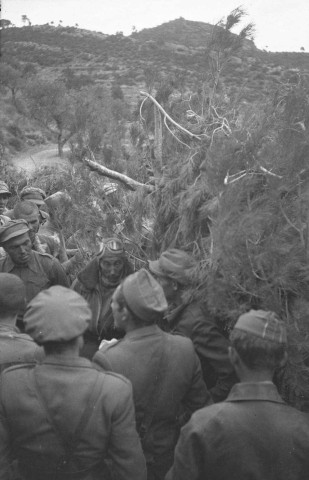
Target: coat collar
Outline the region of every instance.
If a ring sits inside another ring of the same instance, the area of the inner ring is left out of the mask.
[[[78,367],[84,367],[93,368],[92,363],[87,359],[83,357],[76,356],[68,357],[64,357],[60,354],[54,354],[56,355],[46,357],[41,363],[41,365],[52,365]]]
[[[13,325],[5,324],[1,323],[0,326],[0,335],[3,334],[8,334],[15,335],[16,333],[20,333],[19,329],[15,326]]]
[[[271,382],[245,382],[243,383],[238,383],[233,386],[226,400],[224,400],[228,402],[249,401],[268,401],[278,403],[285,403],[280,396],[275,385]]]
[[[35,267],[35,256],[37,253],[31,250],[29,262],[25,266],[21,266],[17,265],[14,263],[9,255],[6,255],[6,266],[7,270],[5,271],[9,272],[13,270],[15,268],[26,268],[30,270],[35,273],[37,272],[36,268]]]
[[[159,334],[163,333],[159,327],[155,324],[139,328],[136,329],[126,333],[124,339],[128,339],[128,338],[132,339],[144,337],[155,334]]]

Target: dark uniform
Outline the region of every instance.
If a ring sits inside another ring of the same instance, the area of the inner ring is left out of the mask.
[[[169,331],[173,333],[181,334],[191,339],[201,363],[204,380],[211,393],[212,397],[215,402],[221,401],[225,399],[232,386],[238,380],[228,357],[228,350],[229,342],[220,331],[214,320],[207,310],[206,306],[202,306],[199,302],[193,302],[191,303],[182,305],[174,310],[167,318]]]
[[[285,404],[271,380],[276,369],[286,361],[287,336],[285,324],[272,312],[260,310],[252,310],[239,317],[231,334],[231,346],[229,355],[240,381],[233,386],[226,400],[194,413],[187,425],[183,428],[176,448],[174,464],[165,480],[199,480],[203,479],[220,480],[304,480],[308,478],[309,464],[309,419],[307,415]]]
[[[38,294],[28,305],[24,319],[26,332],[39,344],[44,346],[46,356],[42,363],[35,365],[27,364],[11,367],[3,371],[0,381],[0,480],[9,480],[11,455],[17,459],[20,470],[25,480],[110,480],[108,464],[116,480],[146,480],[146,468],[139,438],[136,430],[131,383],[117,374],[97,372],[89,360],[78,356],[78,350],[81,345],[80,339],[88,324],[91,317],[91,312],[87,303],[79,294],[61,286],[55,286]]]
[[[149,268],[162,284],[165,289],[170,308],[170,312],[166,316],[166,322],[162,325],[163,329],[173,333],[178,333],[190,338],[194,344],[195,350],[201,362],[204,380],[215,402],[225,399],[231,387],[237,380],[234,370],[228,358],[228,350],[229,342],[220,331],[205,304],[195,300],[185,301],[183,295],[187,288],[192,290],[193,273],[199,266],[192,256],[181,250],[173,248],[162,252],[158,260],[149,261]]]
[[[234,385],[226,401],[211,406],[195,413],[187,425],[183,429],[175,453],[175,462],[173,467],[166,477],[166,480],[199,480],[203,479],[220,480],[307,480],[309,470],[309,420],[307,415],[285,404],[279,395],[275,386],[270,382],[260,383],[241,383]]]
[[[31,253],[31,258],[29,262],[26,266],[19,266],[15,265],[9,256],[0,259],[0,272],[15,274],[24,282],[26,289],[26,296],[27,302],[31,301],[39,292],[54,285],[60,285],[68,287],[68,281],[65,273],[59,262],[54,258],[47,254],[43,254],[33,251]]]
[[[104,240],[102,249],[78,274],[71,287],[73,289],[85,298],[91,308],[92,314],[92,318],[89,326],[84,336],[85,344],[81,354],[90,360],[97,350],[102,339],[122,338],[123,334],[121,330],[115,328],[111,306],[111,302],[114,291],[122,280],[133,271],[133,269],[126,255],[122,242],[115,238]],[[100,264],[101,260],[106,258],[119,259],[123,262],[123,266],[116,282],[110,283],[100,268]],[[109,244],[116,247],[116,249],[109,248]]]
[[[143,443],[143,447],[147,462],[149,478],[162,479],[173,461],[174,448],[178,438],[181,421],[180,417],[187,419],[191,413],[207,404],[212,403],[202,378],[200,363],[196,355],[191,341],[184,337],[171,335],[161,331],[156,325],[150,325],[126,333],[125,338],[109,346],[103,346],[95,355],[93,361],[103,369],[120,373],[129,379],[132,383],[137,422],[139,426],[152,399],[148,395],[154,395],[155,411],[150,426]],[[158,372],[161,349],[165,342],[165,358],[162,371]],[[156,391],[152,393],[153,384],[157,375],[163,376],[160,379],[161,385]]]
[[[1,381],[0,406],[0,480],[9,480],[9,446],[14,440],[16,454],[19,461],[20,469],[27,480],[48,480],[54,478],[47,473],[53,470],[65,452],[62,442],[47,418],[45,409],[42,405],[37,389],[37,383],[55,423],[60,426],[70,439],[83,413],[89,402],[89,398],[96,380],[101,385],[95,407],[87,425],[81,436],[72,460],[71,473],[59,478],[66,480],[70,478],[88,480],[103,480],[109,478],[104,472],[105,462],[109,456],[117,480],[146,480],[145,467],[140,444],[136,431],[131,384],[118,374],[96,372],[88,360],[83,358],[75,359],[61,359],[53,363],[46,361],[35,367],[28,365],[9,368],[3,372]]]

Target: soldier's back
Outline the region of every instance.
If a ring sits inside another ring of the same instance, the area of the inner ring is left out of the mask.
[[[75,450],[69,474],[79,471],[94,471],[103,467],[102,463],[109,451],[117,457],[116,441],[118,445],[118,469],[127,467],[128,460],[121,458],[122,444],[130,445],[138,451],[138,440],[134,426],[134,416],[131,386],[127,380],[118,375],[98,372],[92,368],[91,363],[85,359],[76,357],[75,359],[45,360],[39,365],[24,365],[9,368],[3,372],[0,397],[0,418],[6,417],[11,437],[17,446],[17,457],[27,480],[35,480],[46,477],[57,468],[58,461],[65,455],[63,438],[74,438],[74,434],[85,410],[91,408],[90,414]],[[5,443],[0,450],[4,458],[0,463],[0,479],[5,459]],[[141,468],[138,464],[135,473],[137,478],[144,478],[136,473]],[[3,433],[3,426],[0,420],[0,439]],[[59,426],[60,437],[53,425]],[[91,399],[94,391],[96,398]],[[92,479],[101,478],[93,475]]]

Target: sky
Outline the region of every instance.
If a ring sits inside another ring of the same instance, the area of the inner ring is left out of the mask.
[[[120,30],[126,35],[130,34],[134,25],[138,31],[144,28],[151,28],[180,17],[190,20],[214,24],[226,16],[236,7],[243,6],[248,14],[245,20],[254,22],[256,27],[255,43],[258,48],[270,51],[294,51],[299,52],[302,46],[309,53],[309,0],[173,0],[9,0],[1,0],[2,11],[1,18],[8,19],[17,26],[22,26],[21,15],[27,15],[33,24],[42,24],[54,21],[56,26],[61,19],[63,26],[78,24],[80,28],[98,31],[108,34],[113,34]]]

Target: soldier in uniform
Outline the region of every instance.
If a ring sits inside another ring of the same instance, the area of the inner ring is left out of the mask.
[[[33,339],[28,335],[21,333],[16,326],[17,315],[19,311],[24,309],[26,301],[26,291],[23,282],[15,275],[8,273],[0,273],[0,371],[9,366],[18,363],[33,362],[39,360],[44,356],[41,348],[37,346]]]
[[[6,207],[9,198],[11,194],[8,187],[6,183],[2,181],[0,181],[0,227],[6,224],[10,219],[7,214],[8,214],[8,211]],[[4,256],[5,252],[1,246],[0,249],[0,258]]]
[[[145,462],[135,424],[132,388],[129,381],[117,374],[97,372],[87,359],[79,357],[79,351],[83,342],[82,335],[91,319],[91,312],[85,300],[75,292],[60,286],[55,286],[38,294],[29,304],[24,319],[26,331],[40,345],[44,347],[46,358],[38,365],[27,364],[8,368],[2,373],[0,399],[0,480],[9,480],[10,464],[10,454],[14,453],[25,480],[105,480],[110,478],[108,464],[116,480],[146,480],[146,471]]]
[[[240,316],[231,335],[231,345],[229,349],[229,357],[241,382],[234,385],[225,401],[200,410],[194,414],[182,431],[176,448],[174,465],[165,480],[198,480],[208,478],[214,480],[304,480],[308,478],[309,466],[309,416],[284,403],[272,381],[275,369],[283,365],[286,360],[286,327],[273,312],[252,310]]]
[[[126,332],[125,337],[117,342],[102,346],[94,357],[93,362],[104,370],[113,371],[127,377],[132,383],[138,430],[141,437],[148,470],[148,480],[162,480],[173,461],[173,452],[181,424],[189,418],[192,412],[212,402],[203,381],[200,364],[192,343],[188,338],[163,332],[156,324],[168,306],[162,288],[144,268],[136,273],[128,276],[113,294],[112,307],[115,324]]]
[[[26,299],[27,303],[41,291],[53,285],[58,285],[69,286],[66,275],[58,260],[49,255],[36,252],[32,250],[32,244],[29,234],[30,228],[25,220],[21,219],[19,220],[12,220],[0,228],[0,244],[6,252],[6,256],[0,259],[0,272],[9,273],[16,275],[24,282],[26,290]]]
[[[17,203],[14,207],[13,212],[13,219],[22,219],[26,220],[30,229],[29,234],[32,244],[32,249],[40,253],[47,253],[58,259],[67,274],[71,272],[79,264],[79,254],[76,254],[73,258],[68,259],[67,255],[63,255],[63,249],[55,236],[45,235],[39,233],[40,221],[40,213],[36,204],[31,201],[26,200]]]
[[[92,311],[92,318],[88,329],[84,337],[85,341],[85,347],[82,352],[85,357],[91,359],[97,350],[102,339],[110,339],[114,337],[119,338],[123,336],[123,332],[119,330],[115,329],[111,305],[112,296],[115,290],[120,283],[128,274],[132,273],[133,269],[128,259],[122,242],[117,238],[104,239],[99,253],[87,264],[85,268],[78,273],[77,278],[72,284],[72,288],[83,296],[88,302]]]
[[[41,209],[45,206],[46,193],[41,189],[37,187],[32,187],[27,186],[22,189],[19,195],[20,201],[24,201],[25,200],[30,201],[36,204],[39,210],[40,224],[43,224],[49,217],[48,213]],[[7,215],[12,219],[14,219],[14,209],[12,209],[7,211]]]
[[[3,215],[7,216],[7,213],[8,211],[6,207],[10,196],[11,196],[11,193],[8,186],[4,181],[0,181],[0,217]]]
[[[0,226],[1,226],[8,222],[10,219],[8,215],[8,211],[6,207],[10,196],[11,196],[11,193],[6,183],[2,181],[0,181]],[[0,251],[0,255],[1,257],[1,253]]]
[[[198,265],[192,256],[181,250],[171,249],[162,253],[159,259],[154,261],[149,261],[149,268],[151,272],[162,286],[169,305],[169,309],[163,328],[173,333],[178,333],[190,337],[201,362],[204,380],[215,402],[223,400],[227,395],[231,387],[236,381],[235,373],[228,357],[228,349],[229,343],[227,339],[220,331],[214,319],[207,308],[207,304],[193,299],[186,298],[188,288],[192,287],[192,273]]]

